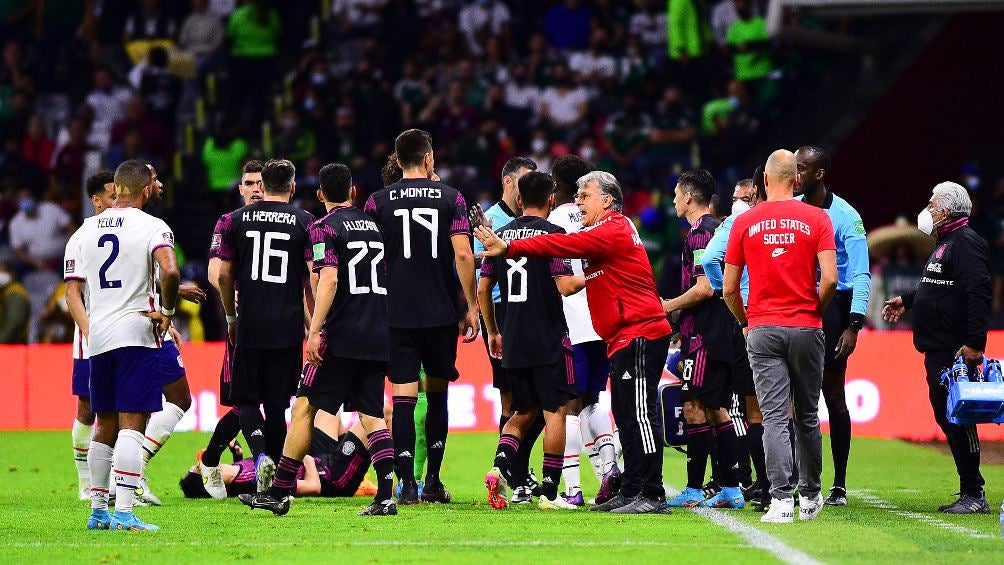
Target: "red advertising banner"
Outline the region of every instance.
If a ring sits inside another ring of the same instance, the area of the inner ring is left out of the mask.
[[[932,415],[924,376],[922,356],[913,349],[910,332],[863,332],[849,363],[846,390],[854,435],[919,440],[944,439]],[[71,346],[67,345],[0,346],[0,430],[26,430],[69,429],[75,413],[75,398],[70,394]],[[460,345],[457,364],[461,378],[449,388],[450,431],[496,431],[500,411],[497,391],[492,387],[490,369],[482,341]],[[218,404],[219,372],[223,354],[222,343],[190,343],[182,345],[182,353],[193,395],[192,407],[179,426],[179,430],[212,430],[225,409]],[[1004,358],[1004,332],[991,332],[988,343],[988,357]],[[1004,440],[1004,426],[980,425],[980,436],[987,440]],[[821,419],[826,422],[825,406],[821,400]],[[601,403],[610,403],[607,395],[601,395]]]

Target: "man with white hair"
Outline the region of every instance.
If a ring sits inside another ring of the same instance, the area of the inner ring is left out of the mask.
[[[960,480],[959,498],[955,502],[938,507],[941,512],[956,514],[991,513],[983,488],[985,482],[980,472],[980,446],[976,425],[958,425],[948,422],[946,412],[948,388],[939,381],[944,369],[953,365],[955,358],[961,356],[971,370],[982,362],[990,319],[991,289],[988,246],[986,241],[968,226],[973,203],[966,189],[953,182],[944,182],[935,186],[927,207],[918,214],[918,229],[937,238],[937,246],[928,261],[916,291],[888,300],[883,309],[883,318],[894,323],[909,310],[914,310],[914,346],[924,355],[930,399],[936,420],[946,436],[954,458]]]
[[[624,193],[614,175],[594,170],[578,178],[575,202],[582,214],[583,230],[569,234],[553,233],[506,242],[489,229],[480,226],[474,232],[486,249],[479,256],[578,258],[582,258],[589,309],[595,331],[606,343],[611,365],[612,410],[620,432],[625,462],[619,494],[604,503],[593,506],[591,510],[627,514],[655,513],[668,514],[662,480],[662,457],[661,420],[656,403],[658,385],[667,356],[671,331],[656,288],[653,273],[642,241],[632,221],[621,213]]]

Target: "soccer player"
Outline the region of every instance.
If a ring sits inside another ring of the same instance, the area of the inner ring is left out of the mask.
[[[665,490],[662,481],[662,462],[661,419],[657,414],[657,389],[667,358],[671,330],[659,300],[651,267],[641,238],[631,220],[621,213],[624,201],[621,186],[612,174],[595,170],[578,179],[576,203],[582,213],[584,230],[569,234],[554,233],[514,240],[509,244],[482,226],[475,232],[485,246],[484,256],[583,258],[589,305],[594,327],[606,343],[612,369],[611,397],[615,422],[620,426],[625,461],[620,492],[606,503],[593,506],[590,510],[624,514],[671,513],[664,500]]]
[[[340,426],[339,416],[320,411],[316,414],[308,456],[304,455],[303,464],[296,476],[295,497],[351,497],[357,495],[370,467],[366,443],[362,438],[366,436],[363,426],[358,422],[344,434],[339,434]],[[254,459],[235,459],[232,465],[218,463],[224,486],[224,497],[236,497],[243,494],[251,495],[256,492],[256,482]],[[206,498],[211,496],[206,489],[200,465],[194,465],[179,482],[185,498]]]
[[[748,446],[748,452],[756,473],[757,481],[744,490],[744,496],[748,502],[758,501],[757,509],[765,511],[769,499],[763,496],[769,487],[766,470],[763,442],[763,419],[757,399],[744,336],[738,324],[734,324],[732,335],[733,358],[730,364],[733,391],[745,405],[746,434],[738,438],[740,442],[745,441]],[[736,186],[733,193],[732,214],[718,227],[703,253],[701,261],[707,280],[718,297],[723,293],[723,263],[731,228],[737,217],[767,199],[763,183],[763,165],[757,168],[753,178],[740,181]],[[740,286],[743,303],[748,304],[749,285],[748,274],[744,268]]]
[[[439,478],[448,434],[447,388],[459,375],[455,367],[459,333],[468,342],[475,340],[479,329],[473,258],[466,202],[458,190],[431,179],[435,164],[431,138],[426,131],[411,129],[400,134],[395,141],[397,160],[403,171],[403,179],[371,195],[365,205],[364,211],[374,219],[382,231],[386,248],[387,282],[390,331],[390,358],[387,375],[393,386],[393,408],[392,429],[397,465],[403,484],[399,502],[406,505],[422,501],[449,502],[450,496]],[[415,447],[414,411],[417,397],[420,365],[426,370],[428,464],[424,489],[420,500],[413,465]],[[459,311],[458,298],[461,288],[466,302],[466,312]]]
[[[838,274],[838,282],[836,294],[824,313],[823,329],[826,340],[822,392],[829,416],[831,450],[834,467],[834,481],[824,504],[844,507],[847,503],[846,476],[851,440],[851,421],[845,398],[847,360],[855,349],[859,332],[863,326],[868,305],[871,284],[869,258],[865,229],[859,213],[846,201],[828,189],[825,178],[830,169],[830,157],[822,148],[807,146],[799,149],[795,154],[799,176],[795,191],[806,203],[824,209],[832,222],[835,239]]]
[[[77,412],[71,430],[71,438],[74,455],[74,461],[78,474],[79,500],[90,500],[91,494],[87,458],[90,443],[92,439],[95,416],[91,410],[89,384],[90,371],[88,346],[79,327],[75,325],[73,345],[73,364],[71,384],[72,394],[77,397]],[[95,209],[95,215],[99,215],[106,209],[114,206],[116,198],[114,186],[114,171],[102,170],[87,178],[85,185],[86,191]]]
[[[771,504],[761,523],[791,523],[794,519],[792,460],[788,423],[793,421],[799,464],[799,515],[801,520],[813,520],[823,508],[820,480],[822,462],[818,407],[823,375],[824,341],[821,318],[836,289],[837,273],[832,223],[823,210],[793,199],[793,189],[798,177],[794,154],[784,149],[772,153],[765,166],[765,184],[768,200],[737,218],[729,238],[722,296],[744,330],[758,398],[764,418],[764,442],[768,473],[771,484]],[[749,311],[743,304],[739,287],[743,266],[747,267],[750,284]]]
[[[309,267],[311,261],[308,228],[313,216],[288,202],[295,191],[295,167],[287,160],[268,160],[261,172],[264,195],[263,200],[226,215],[217,254],[221,261],[219,277],[220,292],[228,326],[228,339],[235,343],[231,380],[228,391],[229,401],[238,406],[242,431],[255,458],[261,488],[270,483],[286,436],[285,411],[296,388],[296,380],[302,366],[303,306],[305,296],[310,296]],[[240,288],[240,310],[235,301],[235,282]],[[258,408],[263,405],[265,418]]]
[[[715,180],[707,170],[699,169],[684,172],[676,185],[674,203],[678,217],[685,218],[691,226],[683,247],[681,295],[662,302],[667,315],[680,310],[681,350],[683,357],[683,411],[687,426],[687,486],[680,495],[667,502],[670,507],[710,506],[728,508],[743,508],[745,500],[739,487],[737,469],[737,441],[734,426],[728,411],[732,398],[730,363],[733,355],[732,332],[735,322],[724,303],[716,297],[704,271],[701,261],[704,250],[720,223],[709,211],[710,200],[715,190]],[[702,487],[713,442],[717,444],[718,468],[723,489],[706,501]]]
[[[92,409],[97,415],[97,424],[88,454],[92,509],[88,529],[157,530],[157,526],[143,522],[131,512],[142,469],[143,429],[149,414],[161,410],[161,386],[158,349],[163,335],[168,330],[178,297],[179,273],[173,247],[174,235],[163,221],[142,212],[141,207],[152,197],[152,174],[145,162],[130,159],[119,166],[114,176],[117,204],[100,215],[87,219],[68,242],[64,264],[68,306],[90,347],[90,394]],[[150,300],[153,292],[154,264],[159,267],[162,303],[160,312],[152,312]],[[112,466],[113,452],[116,489],[115,513],[112,517],[108,511],[109,476]],[[85,310],[83,296],[84,286],[90,311]]]
[[[585,287],[584,277],[574,277],[570,263],[561,259],[535,258],[511,259],[496,257],[482,262],[479,294],[491,355],[501,360],[511,387],[513,415],[503,428],[493,464],[485,479],[489,503],[496,509],[506,508],[505,490],[512,478],[510,470],[527,431],[542,411],[545,419],[543,478],[539,507],[543,509],[578,509],[558,495],[565,440],[565,405],[575,395],[572,353],[560,297],[573,294]],[[564,233],[563,229],[544,220],[554,205],[554,183],[550,175],[536,171],[527,173],[519,179],[517,204],[524,214],[497,230],[498,237],[507,242],[543,234]],[[495,320],[492,292],[497,280],[507,314],[507,322],[502,335]]]
[[[593,327],[587,304],[586,290],[561,298],[573,352],[577,397],[568,402],[565,431],[566,439],[562,476],[565,482],[564,499],[575,505],[583,505],[579,464],[581,450],[584,446],[601,486],[595,500],[598,505],[607,502],[619,489],[620,471],[616,463],[617,453],[609,415],[598,403],[599,393],[606,390],[610,367],[605,345]],[[569,155],[555,158],[551,173],[555,182],[555,207],[548,217],[548,221],[563,228],[568,234],[582,230],[582,215],[574,202],[577,180],[592,170],[589,164],[578,156]],[[570,259],[575,276],[583,276],[582,259]]]
[[[213,498],[220,499],[226,498],[227,492],[218,466],[222,453],[237,436],[241,428],[239,410],[229,398],[234,344],[228,340],[225,345],[224,356],[220,374],[220,404],[231,408],[217,423],[213,433],[199,462],[201,475],[206,478],[206,489]],[[250,160],[243,165],[241,181],[238,188],[245,207],[261,201],[263,197],[261,174],[264,164],[257,160]],[[222,240],[222,234],[229,221],[226,214],[219,218],[215,226],[209,251],[208,278],[211,285],[219,292],[219,274],[222,263],[218,253]],[[235,301],[238,295],[235,289]]]
[[[397,515],[397,507],[393,499],[394,451],[391,435],[383,419],[383,385],[387,367],[389,344],[386,271],[384,263],[385,246],[377,224],[354,206],[355,192],[348,167],[334,162],[320,169],[318,197],[329,213],[311,226],[310,235],[313,252],[313,268],[318,271],[317,296],[307,341],[308,363],[303,371],[292,413],[291,431],[287,437],[274,481],[267,491],[239,497],[242,502],[252,508],[267,509],[278,515],[287,514],[296,486],[296,475],[310,446],[315,414],[319,409],[336,414],[343,404],[359,413],[360,422],[367,435],[367,444],[372,464],[377,474],[378,488],[374,502],[359,515]]]

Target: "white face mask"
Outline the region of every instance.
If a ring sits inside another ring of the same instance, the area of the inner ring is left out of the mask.
[[[0,271],[0,287],[6,286],[10,283],[12,279],[12,275],[5,271]]]
[[[925,207],[918,215],[917,222],[917,226],[920,231],[930,236],[934,231],[935,225],[933,217],[930,211]]]
[[[743,200],[736,200],[732,205],[732,215],[737,216],[751,209],[751,206]]]

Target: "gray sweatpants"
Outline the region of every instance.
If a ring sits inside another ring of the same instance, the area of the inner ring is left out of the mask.
[[[763,440],[766,456],[767,474],[771,484],[771,496],[776,499],[791,499],[795,485],[791,484],[792,466],[792,455],[787,423],[789,419],[789,399],[795,434],[799,471],[799,492],[801,496],[814,497],[821,491],[820,478],[822,467],[821,438],[818,415],[818,405],[822,383],[824,356],[824,334],[822,329],[799,327],[761,326],[750,330],[747,339],[747,347],[757,395],[763,417]]]

